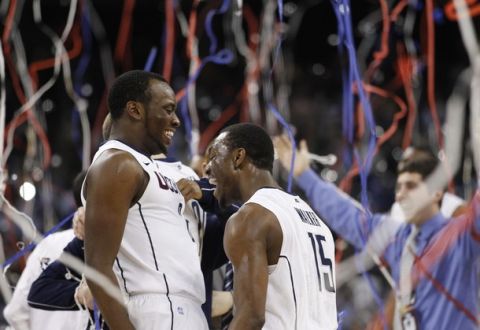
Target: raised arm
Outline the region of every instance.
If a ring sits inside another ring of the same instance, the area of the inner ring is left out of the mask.
[[[148,179],[143,169],[132,156],[124,152],[116,150],[106,150],[90,168],[87,175],[85,188],[86,194],[85,243],[85,254],[86,264],[105,275],[118,288],[118,283],[112,268],[120,246],[123,235],[129,209],[143,193]],[[110,328],[115,329],[133,329],[125,305],[112,298],[102,288],[92,281],[86,280],[99,307]]]
[[[226,252],[234,267],[234,317],[228,329],[233,330],[239,329],[243,330],[256,329],[261,329],[265,321],[265,310],[268,280],[269,250],[272,235],[281,235],[281,230],[277,221],[272,213],[255,204],[247,204],[229,219],[225,231],[224,244]]]
[[[309,167],[309,153],[306,141],[301,141],[299,150],[296,154],[296,159],[294,167],[294,174],[298,187],[304,191],[311,206],[329,226],[332,230],[358,248],[363,248],[366,240],[362,233],[364,228],[369,228],[368,236],[370,234],[370,230],[378,224],[381,219],[381,215],[369,215],[359,203],[332,184],[324,181]],[[275,149],[282,165],[288,170],[291,168],[290,163],[292,152],[291,144],[286,136],[281,136],[274,139]]]

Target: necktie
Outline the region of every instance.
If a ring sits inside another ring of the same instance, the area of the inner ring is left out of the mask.
[[[232,291],[233,289],[233,268],[231,262],[228,262],[226,266],[224,281],[223,288],[224,291]],[[233,318],[233,307],[232,309],[222,316],[221,325],[221,329],[224,330],[228,329],[228,327]]]
[[[429,241],[429,237],[426,237],[423,232],[420,232],[416,237],[416,255],[419,257],[421,257],[424,253],[428,245]]]
[[[415,259],[416,248],[415,239],[418,234],[419,230],[417,226],[412,226],[412,230],[406,240],[402,253],[400,263],[400,270],[399,291],[397,294],[397,299],[396,303],[395,316],[394,329],[401,329],[401,315],[400,311],[404,308],[409,305],[411,300],[412,286],[412,279],[411,274],[413,266]]]

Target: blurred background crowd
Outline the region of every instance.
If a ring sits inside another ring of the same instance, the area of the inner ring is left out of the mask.
[[[88,167],[92,155],[102,140],[101,125],[108,111],[106,104],[107,90],[115,77],[129,69],[144,69],[161,73],[176,91],[181,125],[169,154],[189,164],[194,155],[200,155],[219,130],[228,124],[249,121],[262,125],[274,136],[287,128],[276,117],[281,116],[293,131],[297,140],[306,139],[311,152],[319,155],[334,154],[339,161],[332,165],[312,164],[319,174],[359,200],[362,189],[367,190],[368,206],[373,213],[387,211],[393,203],[396,165],[408,145],[428,147],[437,154],[443,149],[449,103],[455,96],[462,109],[468,109],[470,93],[470,60],[453,2],[445,0],[363,0],[349,1],[201,0],[95,0],[3,0],[0,4],[0,25],[2,54],[1,109],[1,132],[3,139],[0,231],[3,242],[3,262],[29,242],[4,210],[6,203],[29,216],[41,233],[46,232],[76,208],[71,191],[75,175]],[[388,290],[381,275],[374,269],[367,277],[359,275],[348,280],[338,291],[337,304],[346,329],[362,329],[372,324],[381,309],[375,301],[375,297],[382,299]],[[451,190],[466,200],[471,199],[475,178],[467,113],[459,122],[455,133],[461,141],[460,168],[449,186]],[[25,264],[25,258],[20,258],[5,272],[10,284],[14,285]],[[365,171],[369,177],[362,183],[356,170],[356,151],[364,159],[373,159]],[[468,1],[474,32],[480,33],[479,2]],[[345,242],[337,239],[337,263],[354,253]],[[276,167],[275,174],[286,186],[289,174]]]

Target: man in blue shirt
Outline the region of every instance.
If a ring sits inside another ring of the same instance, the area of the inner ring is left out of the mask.
[[[451,221],[445,218],[440,212],[441,191],[430,191],[426,183],[426,179],[438,165],[435,157],[422,157],[405,163],[398,174],[396,188],[396,200],[400,205],[405,215],[406,222],[397,229],[383,254],[382,260],[390,269],[398,297],[402,296],[402,289],[400,283],[402,268],[405,268],[402,256],[410,252],[413,256],[409,279],[411,289],[407,292],[409,296],[409,305],[397,306],[400,317],[419,329],[463,329],[479,329],[478,272],[480,249],[480,192],[476,193],[469,211],[464,215]],[[293,170],[297,185],[305,192],[311,205],[335,232],[359,249],[363,249],[369,236],[378,225],[386,220],[389,215],[381,214],[369,214],[355,201],[331,184],[323,181],[309,168],[309,158],[306,143],[302,141]],[[282,163],[287,169],[290,167],[291,147],[287,137],[280,137],[275,140],[276,150]],[[401,323],[396,322],[394,328],[401,329]],[[408,238],[412,244],[405,247]],[[419,231],[415,236],[411,231]]]

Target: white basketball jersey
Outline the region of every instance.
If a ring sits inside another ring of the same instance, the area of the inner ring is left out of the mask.
[[[196,244],[199,256],[200,256],[202,251],[204,231],[206,223],[206,213],[197,201],[193,199],[189,201],[188,200],[184,213],[185,224],[191,237],[192,241]],[[176,182],[183,178],[191,180],[198,180],[199,178],[193,169],[185,165],[179,161],[173,161],[167,158],[168,159],[159,159],[155,161],[160,163],[165,170],[170,170],[165,172],[166,176],[172,179]]]
[[[269,266],[269,272],[264,329],[304,330],[309,329],[337,329],[336,289],[335,284],[334,242],[331,232],[325,224],[301,198],[274,188],[264,188],[257,191],[246,203],[256,203],[272,212],[276,217],[282,229],[283,241],[279,259],[277,265]]]
[[[122,240],[114,266],[114,271],[118,279],[120,286],[126,295],[148,294],[152,293],[170,295],[178,295],[201,304],[205,299],[205,288],[196,246],[187,229],[183,215],[185,207],[185,200],[179,191],[174,179],[166,175],[172,171],[169,166],[153,160],[145,155],[116,140],[110,140],[100,147],[94,157],[92,164],[106,149],[118,149],[130,153],[138,162],[149,176],[149,182],[142,196],[129,210]]]

